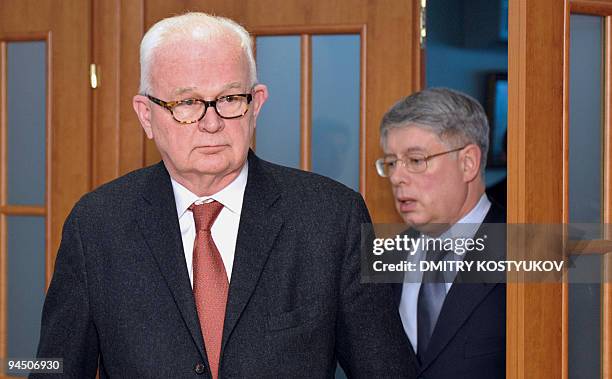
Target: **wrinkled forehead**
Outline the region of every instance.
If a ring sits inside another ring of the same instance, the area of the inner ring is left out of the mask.
[[[446,141],[436,133],[435,128],[427,125],[411,123],[394,126],[388,129],[383,145],[383,150],[388,154],[398,155],[410,151],[417,151],[426,152],[432,148],[442,145],[446,145]]]
[[[155,48],[152,54],[152,62],[154,66],[171,61],[176,61],[191,57],[197,59],[201,59],[203,63],[211,59],[219,57],[229,58],[235,61],[246,61],[247,59],[245,50],[241,46],[240,39],[236,36],[230,34],[228,35],[218,35],[200,39],[188,38],[180,36],[166,40],[161,44]],[[198,67],[191,67],[195,69]]]
[[[211,41],[187,40],[179,40],[172,43],[167,43],[157,48],[153,55],[151,75],[152,86],[189,87],[214,83],[219,86],[238,83],[245,89],[249,84],[249,68],[246,55],[240,44],[220,39]]]

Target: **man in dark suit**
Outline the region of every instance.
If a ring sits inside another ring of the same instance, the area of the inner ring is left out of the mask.
[[[333,377],[338,360],[349,377],[415,377],[413,362],[405,357],[411,351],[389,287],[360,284],[359,263],[362,224],[371,222],[361,195],[329,179],[259,160],[249,148],[260,109],[268,96],[267,87],[257,83],[250,35],[233,21],[200,13],[191,13],[159,21],[145,34],[141,46],[141,91],[132,102],[146,135],[155,141],[163,159],[159,164],[130,173],[84,196],[75,206],[65,225],[54,274],[45,302],[38,356],[63,359],[64,377],[94,378],[98,367],[101,378],[264,377]]]
[[[471,97],[449,89],[433,88],[416,93],[399,101],[385,115],[381,123],[381,141],[385,156],[377,161],[377,168],[380,175],[390,180],[398,213],[411,230],[408,234],[415,238],[436,238],[440,240],[466,238],[487,240],[485,245],[494,244],[495,249],[473,250],[466,253],[457,251],[444,253],[427,251],[419,247],[413,258],[417,261],[441,259],[462,262],[503,259],[505,252],[505,228],[497,229],[487,223],[505,223],[505,213],[499,206],[490,202],[485,193],[484,176],[488,146],[488,122],[481,105]],[[405,273],[403,282],[395,285],[396,298],[405,331],[418,358],[420,378],[505,378],[505,325],[506,291],[504,284],[492,280],[481,280],[473,275],[456,270],[436,279],[425,270],[417,280],[408,279],[412,274]]]

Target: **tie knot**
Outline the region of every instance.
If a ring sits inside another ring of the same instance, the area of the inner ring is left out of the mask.
[[[216,201],[211,201],[213,202],[198,204],[192,204],[188,209],[192,211],[197,231],[210,231],[212,226],[219,214],[223,208],[222,204]]]

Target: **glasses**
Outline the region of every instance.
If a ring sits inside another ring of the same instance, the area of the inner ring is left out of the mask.
[[[178,122],[184,124],[190,124],[200,121],[205,115],[208,108],[213,107],[220,118],[227,119],[233,119],[241,117],[247,113],[249,105],[252,100],[252,94],[234,94],[232,95],[223,96],[211,101],[200,99],[188,99],[177,101],[171,101],[167,102],[154,97],[150,95],[146,95],[152,102],[170,111],[174,119]]]
[[[410,173],[421,173],[427,170],[428,166],[428,161],[433,158],[464,149],[467,145],[462,147],[439,153],[430,155],[426,155],[419,153],[411,153],[406,158],[402,159],[390,158],[392,159],[384,158],[377,159],[375,163],[378,175],[382,177],[389,177],[398,166],[404,166]]]

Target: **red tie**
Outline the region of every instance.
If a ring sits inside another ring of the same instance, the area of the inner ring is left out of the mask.
[[[196,235],[193,254],[193,289],[197,311],[204,340],[208,359],[213,378],[218,378],[218,373],[224,320],[229,286],[228,279],[222,259],[212,237],[211,228],[215,220],[223,208],[221,203],[215,201],[198,205],[194,204],[189,208],[193,213],[196,229]]]

